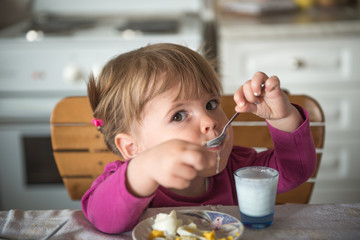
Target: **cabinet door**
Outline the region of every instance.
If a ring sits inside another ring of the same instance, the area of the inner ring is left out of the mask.
[[[359,78],[360,70],[357,64],[360,60],[360,39],[353,38],[345,39],[323,39],[301,40],[290,40],[286,39],[278,40],[265,39],[260,40],[248,41],[222,40],[220,46],[221,74],[224,87],[225,93],[231,93],[241,84],[252,77],[256,71],[262,71],[270,75],[275,75],[279,76],[284,87],[288,88],[300,84],[311,89],[314,85],[319,86],[327,85],[338,86],[344,84],[357,84],[360,80]]]

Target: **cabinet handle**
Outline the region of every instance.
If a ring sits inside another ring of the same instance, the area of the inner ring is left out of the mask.
[[[295,70],[297,70],[303,67],[304,67],[305,64],[304,63],[302,60],[295,58],[290,58],[289,63],[289,65],[290,69]]]

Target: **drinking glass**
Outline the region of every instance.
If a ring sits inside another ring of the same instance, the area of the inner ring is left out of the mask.
[[[279,174],[277,170],[268,167],[252,166],[238,169],[234,173],[237,195],[241,218],[241,220],[245,227],[256,229],[261,229],[272,225],[276,196],[278,180]]]

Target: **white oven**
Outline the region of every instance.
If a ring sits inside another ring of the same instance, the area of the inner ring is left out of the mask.
[[[118,4],[126,4],[127,1],[102,1],[102,5],[91,8],[90,2],[95,3],[99,1],[65,1],[61,0],[43,1],[34,1],[33,5],[37,10],[42,12],[40,18],[47,17],[44,28],[40,30],[41,19],[36,22],[27,21],[16,24],[0,32],[0,210],[19,209],[51,209],[80,208],[80,203],[70,200],[58,174],[52,155],[50,137],[49,119],[52,110],[57,101],[66,96],[77,95],[86,95],[86,89],[85,82],[90,72],[97,74],[107,60],[116,55],[151,43],[168,42],[183,44],[195,50],[199,48],[202,42],[202,25],[196,14],[187,12],[184,16],[178,13],[169,18],[169,12],[163,7],[170,1],[152,1],[153,4],[159,3],[163,13],[168,12],[162,16],[162,28],[152,28],[159,25],[159,19],[132,17],[130,22],[125,21],[124,14],[114,15],[114,11],[123,9]],[[192,11],[198,6],[191,1],[173,1],[178,4],[182,3]],[[53,15],[53,8],[50,15],[42,13],[50,7],[60,10],[62,15]],[[81,3],[86,5],[84,13],[77,19],[74,9],[81,9]],[[135,25],[141,29],[129,29]],[[71,16],[66,16],[66,11],[70,11]],[[96,12],[96,16],[89,14]],[[127,12],[132,12],[128,7]]]

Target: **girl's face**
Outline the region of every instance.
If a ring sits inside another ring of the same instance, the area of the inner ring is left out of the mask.
[[[178,88],[173,88],[158,96],[153,99],[146,104],[141,119],[141,123],[136,129],[135,135],[137,143],[142,151],[150,148],[156,145],[172,139],[180,139],[200,145],[204,145],[206,141],[213,139],[220,134],[228,119],[220,105],[220,96],[211,95],[204,91],[198,99],[185,100],[181,99],[173,100],[178,93]],[[214,151],[214,158],[218,157],[216,152],[220,151],[220,161],[219,172],[225,168],[233,145],[233,136],[232,129],[228,128],[228,132],[229,138],[224,144],[221,149],[213,149],[209,151]],[[205,177],[215,175],[216,169],[208,169],[199,175]]]

